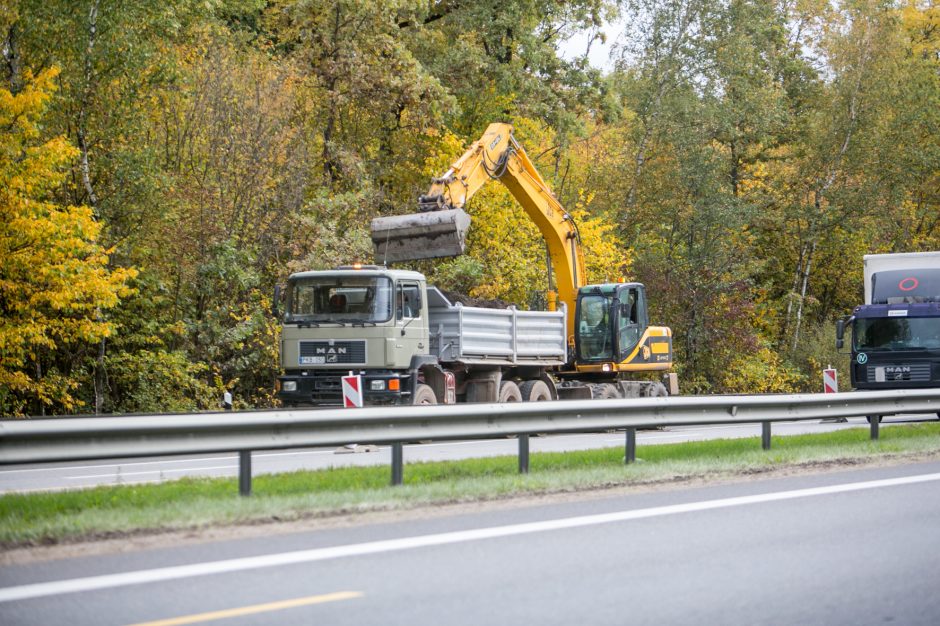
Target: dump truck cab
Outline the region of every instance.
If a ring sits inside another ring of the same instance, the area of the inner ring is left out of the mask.
[[[367,404],[409,404],[416,387],[420,364],[428,359],[429,334],[425,276],[417,272],[391,269],[373,265],[352,265],[326,271],[297,272],[289,277],[285,291],[280,357],[283,374],[278,381],[278,396],[285,405],[343,405],[341,377],[351,372],[362,375],[363,395]]]

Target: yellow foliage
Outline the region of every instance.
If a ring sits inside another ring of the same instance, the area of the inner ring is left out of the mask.
[[[940,50],[940,6],[936,6],[932,3],[920,9],[916,0],[908,0],[907,4],[901,11],[901,18],[903,26],[911,38],[912,50],[915,54],[939,61],[938,54]]]
[[[506,188],[494,181],[475,194],[467,206],[472,222],[467,253],[484,267],[483,278],[469,295],[481,298],[495,298],[526,306],[533,300],[533,294],[548,290],[545,241],[536,226]],[[574,207],[566,207],[578,226],[584,250],[589,283],[615,281],[627,275],[631,266],[631,255],[615,233],[615,225],[601,216],[592,215],[589,206],[593,196],[581,190]],[[465,142],[451,132],[435,137],[438,147],[427,161],[425,170],[429,177],[438,176],[465,150]],[[549,143],[549,136],[532,120],[518,119],[514,121],[514,133],[529,155],[539,154]]]
[[[585,194],[584,190],[579,190],[579,199],[574,208],[569,211],[574,221],[578,226],[584,252],[588,283],[616,282],[621,278],[629,279],[632,270],[633,258],[632,249],[627,248],[615,231],[615,224],[601,216],[592,217],[588,207],[593,198],[593,194]]]
[[[783,361],[778,354],[767,347],[763,346],[754,354],[743,354],[733,359],[721,384],[725,391],[735,393],[755,394],[764,393],[791,393],[799,389],[804,380],[803,375]]]
[[[78,405],[70,393],[77,384],[62,373],[41,371],[42,355],[73,345],[97,341],[113,332],[111,326],[102,319],[102,312],[117,305],[119,298],[130,293],[125,282],[137,273],[133,269],[107,267],[109,251],[96,242],[101,228],[88,207],[61,206],[49,199],[51,191],[62,182],[68,162],[78,153],[62,136],[40,142],[38,126],[45,104],[52,95],[57,70],[51,68],[34,77],[27,74],[23,90],[16,94],[0,87],[0,124],[7,130],[0,137],[0,312],[0,413],[19,414],[30,399],[46,406],[56,405],[70,411]]]

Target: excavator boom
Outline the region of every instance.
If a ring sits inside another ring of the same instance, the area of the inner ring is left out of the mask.
[[[494,122],[441,177],[435,178],[428,192],[419,198],[419,213],[377,218],[372,221],[371,234],[376,252],[376,262],[383,263],[459,255],[464,253],[470,220],[464,208],[469,199],[484,185],[494,179],[505,185],[536,225],[547,243],[559,298],[574,312],[578,288],[586,283],[585,264],[576,225],[558,201],[512,134],[512,125]]]

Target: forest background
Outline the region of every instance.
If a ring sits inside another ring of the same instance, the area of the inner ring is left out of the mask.
[[[367,226],[374,216],[413,212],[418,194],[493,121],[508,121],[552,188],[582,227],[593,282],[624,277],[647,284],[653,322],[673,327],[678,376],[684,393],[820,391],[820,367],[848,364],[834,349],[834,320],[861,302],[863,253],[940,250],[940,11],[932,1],[804,0],[0,0],[0,414],[17,415],[166,411],[217,408],[223,392],[232,391],[238,407],[271,406],[277,369],[278,324],[270,313],[273,288],[291,272],[372,258]],[[473,199],[470,254],[418,265],[436,284],[480,297],[506,299],[526,306],[545,285],[544,243],[502,187],[494,183]],[[588,51],[560,53],[573,35],[597,46],[612,23],[627,25],[611,48],[609,72],[588,64]]]

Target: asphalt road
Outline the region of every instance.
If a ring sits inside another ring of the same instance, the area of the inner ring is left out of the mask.
[[[103,485],[149,483],[161,482],[186,477],[236,477],[238,473],[238,456],[233,453],[194,456],[151,458],[15,466],[0,468],[0,493],[70,489]],[[252,456],[252,475],[346,466],[391,465],[391,448],[358,447],[359,453],[340,448],[255,452]],[[517,454],[518,444],[516,439],[444,442],[407,445],[404,452],[405,462],[438,461]],[[721,438],[760,437],[760,425],[732,425],[728,426],[700,426],[638,432],[638,446]],[[624,435],[620,433],[559,435],[530,438],[530,452],[565,451],[624,445]],[[849,424],[793,422],[774,425],[774,435],[828,431],[867,424],[863,418],[854,418]]]
[[[0,468],[0,493],[71,489],[103,485],[153,483],[188,477],[236,477],[238,473],[238,457],[234,454],[226,454],[15,466]],[[389,447],[381,447],[371,452],[340,454],[334,448],[260,452],[252,454],[252,475],[355,465],[390,465],[391,453]],[[518,445],[515,439],[429,443],[405,446],[404,462],[439,461],[517,454]],[[722,438],[760,437],[760,425],[728,425],[673,428],[638,432],[638,446]],[[620,433],[562,435],[530,438],[530,452],[566,451],[624,445],[624,435]],[[824,432],[851,427],[868,426],[864,418],[850,418],[847,423],[794,422],[773,424],[774,436]],[[928,419],[918,415],[886,417],[883,425]]]
[[[536,506],[500,508],[421,519],[322,529],[289,534],[11,566],[0,569],[0,624],[12,625],[223,624],[477,625],[482,624],[936,624],[940,613],[938,554],[940,550],[940,462],[559,502]]]

